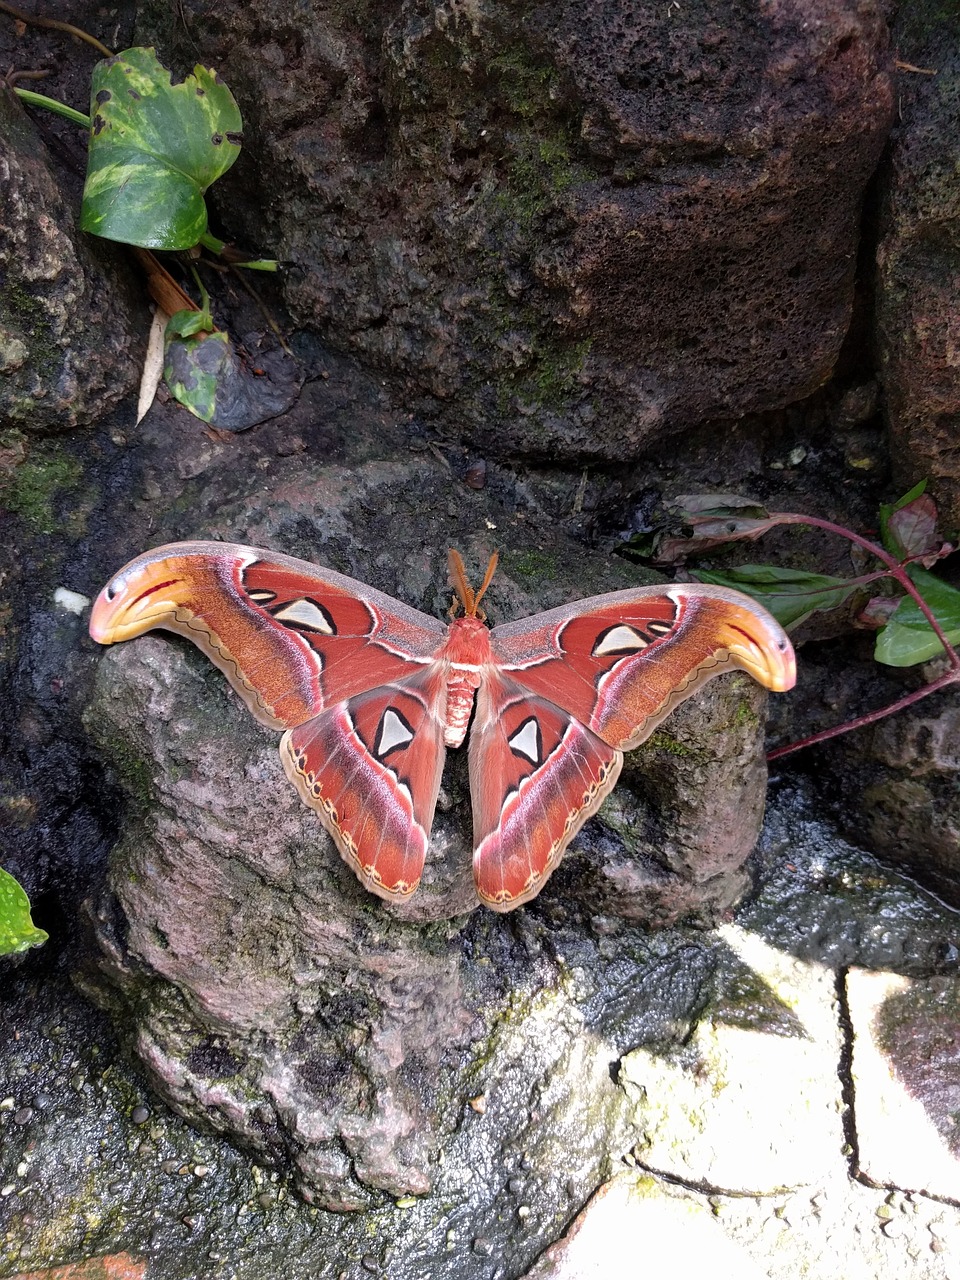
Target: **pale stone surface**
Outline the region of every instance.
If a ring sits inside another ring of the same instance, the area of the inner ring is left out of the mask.
[[[716,932],[768,987],[770,1025],[734,1026],[729,1012],[711,1010],[684,1044],[661,1054],[642,1047],[622,1058],[619,1079],[635,1107],[634,1118],[644,1135],[634,1152],[645,1167],[702,1187],[748,1194],[766,1194],[815,1182],[831,1167],[843,1145],[841,1089],[836,1067],[841,1048],[832,971],[821,965],[795,959],[769,946],[759,936],[730,925]]]
[[[956,1053],[960,1027],[957,1017],[959,986],[956,977],[912,980],[893,973],[851,969],[846,980],[848,1006],[853,1030],[852,1072],[860,1173],[875,1184],[924,1193],[953,1201],[960,1200],[960,1161],[957,1149],[956,1116],[960,1094],[960,1058]]]
[[[565,1236],[547,1249],[524,1280],[617,1280],[621,1277],[668,1275],[674,1280],[754,1280],[755,1276],[776,1280],[871,1280],[895,1276],[908,1280],[955,1280],[960,1240],[955,1209],[922,1198],[871,1188],[849,1179],[841,1160],[817,1186],[775,1197],[708,1195],[634,1171],[617,1174],[594,1195]]]
[[[624,1173],[606,1184],[595,1195],[564,1238],[549,1249],[528,1274],[527,1280],[607,1280],[615,1276],[669,1274],[672,1280],[700,1280],[707,1275],[713,1280],[762,1280],[767,1273],[737,1245],[729,1240],[708,1208],[696,1198],[649,1177]]]

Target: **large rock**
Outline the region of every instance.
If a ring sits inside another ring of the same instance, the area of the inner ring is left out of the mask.
[[[806,763],[819,785],[822,805],[829,807],[839,827],[847,837],[913,877],[954,906],[960,905],[960,882],[957,871],[960,842],[960,794],[955,783],[960,762],[960,710],[956,685],[945,687],[885,717],[823,742],[795,756],[797,763]],[[798,741],[835,726],[854,725],[859,718],[878,712],[916,693],[948,671],[943,658],[908,669],[880,664],[873,659],[874,638],[865,632],[856,648],[813,645],[799,647],[797,696],[771,700],[771,736],[778,742]]]
[[[97,247],[77,229],[75,212],[68,207],[47,162],[44,148],[18,100],[8,90],[0,88],[0,278],[0,428],[16,427],[25,431],[60,431],[96,420],[136,386],[148,321],[145,310],[138,316],[128,285],[104,243]]]
[[[878,252],[878,333],[895,474],[902,489],[928,476],[948,529],[960,526],[960,317],[956,303],[960,281],[960,194],[955,177],[960,159],[960,16],[929,0],[902,6],[895,33],[903,69],[898,80],[898,116],[885,175],[881,241]]]
[[[884,143],[892,112],[887,33],[880,5],[856,0],[785,0],[758,7],[573,0],[558,5],[485,0],[469,5],[398,0],[357,13],[351,6],[305,12],[300,4],[226,1],[192,19],[189,38],[167,8],[141,23],[141,39],[159,42],[167,59],[213,62],[242,103],[250,146],[215,196],[234,235],[268,245],[296,266],[286,275],[286,298],[296,320],[403,378],[421,413],[436,413],[494,453],[520,453],[620,460],[695,423],[789,404],[829,378],[850,319],[861,198]]]
[[[882,721],[860,733],[856,751],[852,746],[846,750],[844,804],[851,806],[851,828],[855,824],[862,841],[892,864],[905,868],[949,902],[960,906],[960,885],[958,881],[958,851],[960,847],[960,803],[956,783],[960,759],[960,710],[955,692],[948,690]]]
[[[276,734],[257,726],[210,662],[178,638],[156,635],[104,652],[85,723],[129,798],[123,831],[111,858],[110,887],[92,922],[101,956],[85,987],[117,1012],[157,1087],[184,1115],[230,1134],[268,1160],[289,1159],[306,1194],[331,1207],[358,1207],[376,1193],[422,1193],[432,1184],[435,1155],[462,1105],[462,1061],[496,1016],[501,984],[529,966],[510,940],[521,923],[479,912],[472,883],[465,753],[452,751],[423,883],[408,904],[392,906],[366,893],[282,774]],[[520,521],[505,524],[489,493],[468,490],[429,451],[381,458],[358,421],[354,451],[344,465],[312,462],[305,453],[269,458],[271,476],[233,443],[190,432],[164,472],[166,510],[189,513],[196,536],[227,536],[324,559],[432,612],[450,603],[439,546],[459,544],[471,565],[485,562],[493,525],[503,557],[486,605],[495,621],[624,583],[636,574],[623,562],[589,556],[554,533],[548,541]],[[605,935],[627,921],[666,923],[695,912],[708,919],[727,908],[747,883],[743,865],[754,844],[763,807],[762,691],[750,681],[725,676],[666,722],[536,904],[533,920],[594,922]],[[411,527],[406,550],[392,556],[379,547],[382,528]],[[565,1024],[549,1032],[557,1052],[574,1054],[576,1034]],[[170,514],[150,534],[156,543],[174,536],[182,516]],[[493,977],[474,953],[496,959]],[[451,1059],[461,1064],[452,1077],[443,1074]]]

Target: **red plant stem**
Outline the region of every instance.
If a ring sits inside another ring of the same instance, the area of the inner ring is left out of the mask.
[[[820,528],[843,537],[859,546],[883,562],[905,591],[913,599],[940,641],[955,673],[960,671],[960,656],[948,640],[936,617],[899,561],[881,546],[840,525],[817,517],[791,513],[777,513],[770,521],[782,524],[802,524]],[[893,710],[901,704],[894,704]]]
[[[891,704],[842,724],[781,747],[776,748],[767,753],[767,761],[771,762],[807,746],[815,744],[868,725],[897,712],[939,690],[960,681],[960,670],[954,668],[937,679]]]

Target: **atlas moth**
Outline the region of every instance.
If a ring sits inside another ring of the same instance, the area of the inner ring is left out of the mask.
[[[422,874],[448,747],[460,747],[470,726],[469,759],[476,891],[481,901],[498,912],[510,910],[536,896],[587,818],[594,814],[617,780],[625,752],[641,744],[676,706],[716,674],[739,667],[772,691],[787,691],[795,681],[794,650],[780,625],[749,596],[697,583],[649,586],[599,595],[489,629],[480,605],[497,565],[493,554],[479,590],[470,587],[460,553],[449,552],[450,582],[456,597],[446,624],[349,577],[276,552],[220,542],[182,542],[160,547],[132,559],[103,589],[93,607],[89,633],[103,645],[131,638],[158,627],[189,637],[220,669],[260,723],[284,731],[280,746],[284,770],[304,802],[316,811],[344,858],[366,887],[387,900],[405,900],[416,890]]]

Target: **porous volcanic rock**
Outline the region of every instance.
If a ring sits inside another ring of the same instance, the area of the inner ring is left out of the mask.
[[[953,905],[960,905],[960,885],[958,881],[958,851],[960,847],[960,799],[956,783],[960,760],[960,707],[955,693],[949,690],[910,707],[860,732],[851,746],[839,749],[844,761],[844,801],[850,813],[849,823],[868,847],[890,863],[906,869]]]
[[[378,1194],[422,1193],[430,1187],[435,1154],[457,1122],[471,1052],[490,1034],[509,984],[530,969],[527,915],[608,929],[625,920],[667,923],[694,912],[707,920],[728,907],[746,883],[742,867],[755,842],[763,806],[762,689],[736,676],[719,679],[665,723],[578,844],[578,852],[521,919],[474,912],[465,753],[451,752],[423,885],[406,905],[387,904],[365,892],[283,776],[275,734],[256,725],[213,666],[180,638],[157,635],[114,647],[102,655],[85,723],[129,801],[120,838],[112,854],[108,890],[91,910],[98,960],[86,970],[83,988],[113,1011],[155,1084],[183,1115],[229,1134],[269,1162],[290,1163],[305,1194],[332,1208],[359,1208]],[[376,585],[432,611],[449,603],[442,558],[425,544],[459,543],[470,564],[485,562],[493,527],[503,556],[487,605],[495,620],[621,584],[637,572],[511,522],[489,493],[470,490],[428,451],[380,458],[362,441],[348,464],[318,463],[303,454],[270,458],[270,480],[246,450],[191,433],[165,469],[169,513],[152,533],[159,542],[185,509],[194,513],[193,535],[229,537],[310,556],[373,579]],[[412,519],[418,522],[405,558],[381,554],[378,531]]]
[[[172,11],[152,6],[141,19],[141,40],[158,42],[167,61],[209,60],[232,87],[246,116],[246,151],[214,195],[232,235],[248,243],[264,239],[293,268],[286,274],[285,296],[295,320],[404,381],[411,404],[493,453],[620,460],[695,423],[789,404],[829,378],[850,320],[861,199],[887,135],[892,111],[887,30],[881,5],[870,0],[782,0],[760,7],[700,0],[682,6],[611,0],[449,3],[417,0],[305,10],[300,4],[226,1],[193,14],[187,31]]]
[[[960,191],[955,177],[960,160],[960,16],[929,0],[903,6],[896,30],[901,68],[898,78],[899,111],[885,174],[882,232],[878,255],[878,333],[895,474],[904,489],[928,476],[946,529],[960,528],[960,310],[956,304],[960,287]]]

